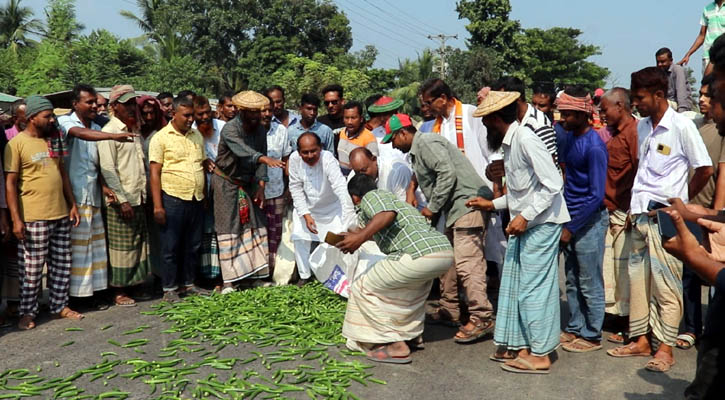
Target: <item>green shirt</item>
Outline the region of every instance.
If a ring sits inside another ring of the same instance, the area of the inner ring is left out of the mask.
[[[475,170],[471,163],[462,152],[445,138],[435,133],[416,133],[410,151],[411,163],[419,185],[428,202],[427,207],[434,213],[447,212],[446,227],[452,226],[456,220],[471,211],[465,204],[470,199],[479,196],[489,199],[493,199],[493,194]]]
[[[382,190],[374,190],[369,192],[362,198],[359,208],[358,217],[361,224],[366,225],[377,213],[392,211],[396,213],[394,221],[374,235],[374,239],[379,248],[393,260],[399,260],[403,254],[409,254],[413,259],[441,251],[452,250],[450,243],[444,235],[435,230],[421,214],[413,207],[397,198],[393,193]]]
[[[703,49],[703,59],[709,59],[709,51],[713,43],[721,34],[725,33],[725,3],[721,8],[714,1],[705,6],[700,22],[701,25],[706,27],[706,32]]]

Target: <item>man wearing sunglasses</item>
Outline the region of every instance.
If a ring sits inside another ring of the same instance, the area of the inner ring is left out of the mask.
[[[343,87],[337,84],[332,84],[324,87],[321,91],[323,98],[323,102],[328,113],[317,119],[319,122],[330,127],[332,129],[334,136],[334,153],[336,158],[338,158],[337,150],[338,148],[340,137],[340,133],[345,126],[343,115],[344,114],[343,107],[345,103],[343,96]]]

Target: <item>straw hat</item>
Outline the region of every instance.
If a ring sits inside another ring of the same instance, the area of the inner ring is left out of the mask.
[[[265,96],[261,94],[254,91],[243,91],[238,93],[232,97],[232,103],[236,106],[241,110],[258,111],[262,109],[265,105],[269,104],[269,99]]]
[[[516,92],[490,91],[481,102],[473,113],[473,117],[482,117],[502,109],[514,102],[520,97],[520,93]]]

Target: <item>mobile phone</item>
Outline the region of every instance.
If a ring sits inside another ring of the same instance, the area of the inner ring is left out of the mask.
[[[658,210],[664,208],[668,207],[668,205],[652,200],[650,200],[648,204],[647,210],[650,211]]]
[[[669,240],[671,238],[677,236],[677,230],[670,215],[663,211],[657,211],[658,229],[663,241]],[[702,228],[697,223],[689,221],[685,221],[686,226],[701,245],[703,243],[704,235]]]
[[[330,232],[328,232],[325,237],[325,242],[330,245],[335,246],[344,239],[344,236]]]

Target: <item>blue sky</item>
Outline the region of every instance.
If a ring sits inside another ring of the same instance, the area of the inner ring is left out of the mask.
[[[603,54],[592,59],[611,70],[608,85],[628,86],[630,72],[653,64],[655,50],[665,46],[671,48],[677,61],[688,50],[699,30],[699,19],[706,1],[656,0],[611,0],[604,2],[561,0],[534,1],[530,0],[511,0],[512,10],[511,18],[518,19],[524,28],[563,26],[579,28],[584,32],[581,38],[583,42],[600,46]],[[380,49],[376,66],[390,68],[398,66],[398,59],[415,58],[425,47],[438,47],[436,43],[425,37],[429,34],[458,34],[459,39],[448,41],[453,47],[465,47],[465,40],[468,36],[465,27],[467,20],[458,20],[454,0],[334,0],[351,21],[355,51],[370,43]],[[139,29],[118,14],[121,9],[136,11],[135,0],[76,0],[78,19],[90,30],[104,28],[122,37],[132,37],[140,34]],[[47,0],[24,0],[23,4],[31,7],[39,18],[44,18],[43,10]],[[691,59],[690,66],[694,69],[696,78],[701,76],[701,49]]]

